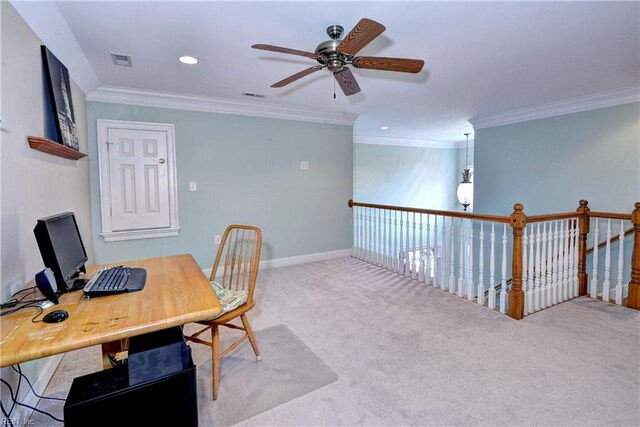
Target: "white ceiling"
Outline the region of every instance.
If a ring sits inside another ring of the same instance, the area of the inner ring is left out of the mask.
[[[85,57],[61,59],[74,72],[68,62],[89,65],[98,84],[305,107],[324,111],[358,114],[353,133],[359,136],[399,138],[446,142],[463,141],[465,132],[473,131],[468,120],[563,101],[595,93],[640,86],[640,2],[356,2],[182,1],[59,1],[35,7],[13,2],[21,13],[28,9],[42,18],[27,20],[46,43],[69,29]],[[418,74],[352,69],[363,92],[346,98],[338,86],[333,100],[334,78],[324,69],[278,90],[268,86],[315,63],[312,59],[251,49],[251,44],[262,43],[310,51],[327,38],[325,28],[336,23],[345,27],[345,34],[364,16],[386,25],[386,31],[361,51],[359,55],[401,57],[425,59],[425,68]],[[110,56],[111,52],[132,55],[133,69],[114,66]],[[197,66],[182,65],[176,59],[185,53],[200,58]],[[268,97],[260,100],[243,97],[242,92],[264,94]],[[383,124],[391,127],[386,132],[379,129]]]

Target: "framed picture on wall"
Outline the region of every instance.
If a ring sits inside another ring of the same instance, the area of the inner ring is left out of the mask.
[[[48,83],[49,95],[53,109],[54,120],[58,137],[58,142],[68,147],[79,150],[77,131],[71,93],[71,89],[68,70],[44,45],[41,48],[45,74]]]

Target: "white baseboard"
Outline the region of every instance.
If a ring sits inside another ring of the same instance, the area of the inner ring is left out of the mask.
[[[30,378],[32,384],[35,391],[38,395],[42,395],[54,374],[63,357],[63,353],[48,358],[42,367],[35,381]],[[10,415],[14,425],[27,425],[27,421],[33,412],[30,408],[16,405],[14,412]],[[34,407],[38,404],[39,399],[30,389],[24,378],[20,389],[23,390],[22,396],[18,396],[18,401],[26,405]],[[61,414],[53,414],[58,416]]]
[[[352,255],[352,248],[324,252],[308,254],[296,256],[260,261],[259,266],[260,270],[296,265],[301,264],[328,260],[332,259],[348,257]],[[203,269],[204,274],[209,278],[211,274],[212,268]],[[222,273],[220,270],[218,274]]]

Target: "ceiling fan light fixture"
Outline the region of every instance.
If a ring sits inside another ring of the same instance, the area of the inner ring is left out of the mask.
[[[380,130],[388,130],[389,128],[389,126],[382,126],[381,125]]]
[[[198,63],[199,62],[198,59],[192,56],[186,55],[179,57],[179,61],[182,63],[190,65],[194,65]]]

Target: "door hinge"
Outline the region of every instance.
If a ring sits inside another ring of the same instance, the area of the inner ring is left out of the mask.
[[[110,216],[113,216],[112,209],[110,206]]]
[[[107,147],[107,151],[110,151],[110,145],[111,145],[115,144],[108,141],[105,141],[105,143]]]

